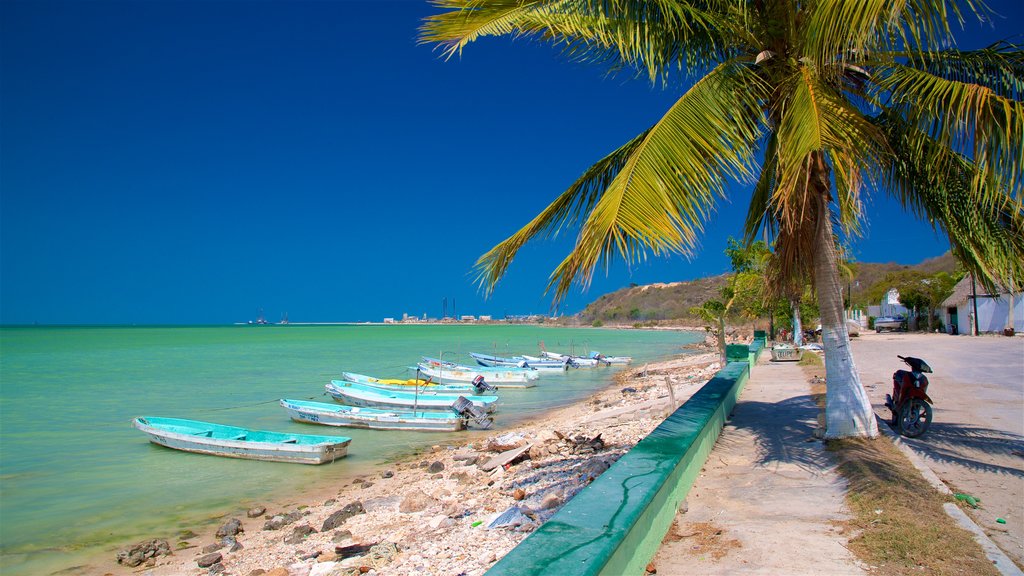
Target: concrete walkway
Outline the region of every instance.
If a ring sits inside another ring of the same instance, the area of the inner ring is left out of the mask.
[[[797,363],[772,363],[764,352],[729,421],[690,493],[685,513],[680,513],[653,562],[659,576],[728,574],[803,575],[861,575],[866,573],[843,544],[849,536],[840,534],[834,522],[847,518],[844,501],[846,485],[835,471],[835,460],[812,435],[817,426],[818,409],[810,397],[810,386]]]

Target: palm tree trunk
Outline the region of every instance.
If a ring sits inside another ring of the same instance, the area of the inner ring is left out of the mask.
[[[841,287],[833,232],[830,216],[830,172],[821,153],[816,153],[812,164],[809,182],[816,206],[815,249],[813,253],[814,281],[820,309],[826,372],[826,438],[861,437],[873,437],[879,435],[874,413],[854,363],[848,332],[843,315]]]
[[[793,315],[793,340],[794,346],[799,347],[803,345],[803,337],[802,322],[800,310],[800,301],[792,301],[791,303]]]

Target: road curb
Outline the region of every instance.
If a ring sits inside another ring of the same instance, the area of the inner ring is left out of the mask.
[[[1024,574],[969,516],[960,509],[955,503],[947,502],[943,506],[946,513],[962,527],[970,532],[982,548],[988,558],[1003,576],[1024,576]],[[954,494],[938,477],[915,451],[908,445],[889,427],[889,423],[875,413],[879,428],[910,461],[915,468],[919,471],[928,483],[941,493],[950,495]]]

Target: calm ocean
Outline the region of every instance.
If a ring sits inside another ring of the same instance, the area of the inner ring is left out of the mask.
[[[680,347],[704,336],[686,332],[549,328],[538,326],[293,326],[0,328],[0,567],[4,574],[44,574],[85,562],[99,554],[112,559],[117,548],[148,537],[171,537],[177,529],[195,528],[217,516],[255,503],[286,499],[348,478],[395,457],[431,445],[494,432],[433,433],[351,430],[292,423],[276,402],[283,397],[329,401],[322,386],[344,370],[385,377],[410,376],[408,369],[422,354],[469,363],[468,351],[535,354],[541,341],[551,350],[580,353],[595,350],[611,355],[633,355],[637,364],[683,352]],[[139,415],[183,417],[261,429],[352,436],[348,457],[331,464],[314,466],[257,462],[189,454],[152,445],[129,422]],[[575,401],[608,384],[617,367],[542,376],[535,389],[503,390],[494,430],[507,428],[517,421]]]

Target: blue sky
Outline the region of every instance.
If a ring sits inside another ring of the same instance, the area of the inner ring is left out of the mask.
[[[546,278],[571,246],[571,235],[525,247],[489,301],[480,297],[470,271],[477,257],[530,220],[592,163],[658,119],[680,92],[565,60],[551,47],[527,40],[489,39],[470,46],[461,58],[447,61],[415,40],[420,20],[435,10],[422,1],[332,2],[133,2],[3,0],[0,15],[0,323],[225,323],[253,319],[261,308],[272,322],[286,313],[292,321],[364,321],[408,314],[440,316],[444,297],[462,314],[517,314],[549,311]],[[601,294],[630,284],[685,280],[726,271],[725,239],[740,233],[748,195],[738,186],[710,223],[697,258],[654,258],[629,270],[619,262],[597,275],[588,293],[575,290],[559,309],[572,314]],[[854,251],[857,260],[914,263],[945,252],[946,241],[886,200],[875,198],[869,205],[869,225]],[[1006,18],[984,28],[972,21],[960,37],[961,47],[978,47],[1018,33],[1022,10],[1014,0],[990,2]]]

